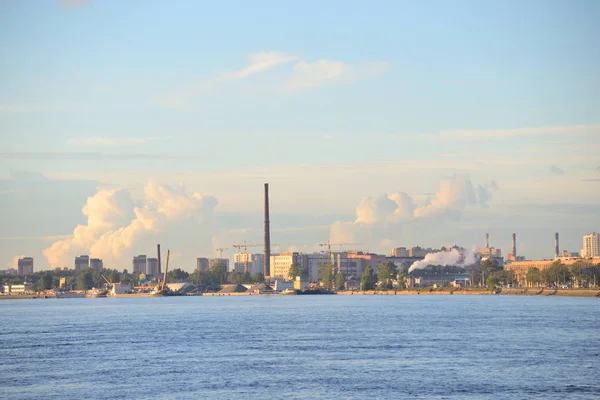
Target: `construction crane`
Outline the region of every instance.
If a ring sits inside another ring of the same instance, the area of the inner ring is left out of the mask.
[[[223,251],[228,250],[228,248],[218,248],[215,250],[220,252],[220,259],[224,258],[223,257]]]
[[[328,251],[328,256],[332,255],[331,254],[331,246],[337,246],[352,245],[356,245],[361,243],[352,243],[348,242],[344,243],[331,243],[328,239],[327,243],[323,243],[318,245],[321,247],[327,247]]]
[[[248,272],[247,264],[248,260],[247,249],[249,247],[262,247],[262,245],[260,244],[248,244],[244,239],[244,242],[239,244],[235,244],[231,246],[240,250],[238,251],[244,250],[244,273]],[[280,245],[278,244],[271,244],[271,247],[278,246]]]

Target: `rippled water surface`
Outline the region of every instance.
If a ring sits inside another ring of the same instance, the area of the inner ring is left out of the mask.
[[[408,398],[441,399],[490,398],[591,399],[600,397],[600,299],[489,296],[259,296],[253,297],[199,297],[12,300],[0,301],[0,399],[187,399],[212,398],[335,399],[342,398],[395,399]]]

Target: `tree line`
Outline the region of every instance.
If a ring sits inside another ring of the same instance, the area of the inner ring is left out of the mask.
[[[581,287],[589,287],[598,286],[600,279],[600,264],[593,264],[582,260],[568,266],[557,260],[545,270],[541,271],[537,268],[532,268],[527,271],[526,276],[526,281],[529,286],[539,286],[543,285],[557,287],[560,285],[568,285],[572,284]]]

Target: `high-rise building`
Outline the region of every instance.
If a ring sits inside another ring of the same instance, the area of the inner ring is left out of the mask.
[[[293,263],[306,264],[303,259],[302,255],[296,252],[282,252],[282,253],[270,256],[270,268],[271,278],[289,279],[289,272],[290,268]]]
[[[23,257],[25,258],[20,258],[18,261],[18,275],[25,275],[32,274],[33,272],[33,258],[29,257]]]
[[[102,270],[103,268],[103,262],[101,259],[97,258],[93,258],[89,260],[89,267],[97,270]]]
[[[245,264],[246,264],[247,270],[250,274],[264,273],[264,254],[240,253],[234,254],[234,270],[239,273],[243,273]]]
[[[587,258],[600,256],[600,236],[597,232],[593,232],[583,236],[583,247],[581,251],[581,257]]]
[[[147,276],[151,276],[154,277],[158,272],[158,259],[156,258],[147,258],[146,263],[146,268],[145,272]]]
[[[201,272],[203,271],[207,271],[209,268],[209,259],[207,258],[197,258],[197,270]]]
[[[75,257],[75,270],[79,270],[89,268],[90,265],[89,260],[89,256],[87,255],[80,255],[82,256]]]
[[[139,255],[133,257],[132,268],[133,266],[133,273],[145,273],[146,271],[146,266],[147,260],[146,255]]]

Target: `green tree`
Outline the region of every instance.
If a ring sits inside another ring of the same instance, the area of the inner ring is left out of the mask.
[[[336,290],[343,290],[345,287],[345,280],[343,275],[341,272],[337,272],[335,275],[335,286]]]
[[[377,280],[377,278],[374,273],[372,268],[369,264],[365,270],[364,270],[361,278],[361,282],[360,286],[361,290],[366,291],[375,289],[374,288],[374,286]]]
[[[41,276],[39,283],[39,288],[42,290],[48,290],[52,289],[53,285],[53,277],[51,273],[47,272]]]
[[[76,284],[76,288],[79,290],[88,290],[92,288],[93,286],[93,281],[92,274],[88,271],[81,271],[77,277]]]
[[[252,282],[252,278],[251,273],[247,271],[248,272],[243,272],[241,275],[241,283],[248,283]]]
[[[527,272],[526,276],[526,280],[528,284],[528,286],[536,286],[540,284],[541,280],[541,274],[539,270],[540,269],[533,267],[535,268],[530,268]]]
[[[386,262],[378,267],[377,278],[381,285],[381,289],[388,290],[393,288],[393,281],[397,274],[397,269],[396,265],[391,262]]]
[[[224,263],[220,262],[213,265],[210,269],[210,270],[215,276],[215,280],[218,281],[214,284],[223,284],[227,282],[227,276],[228,274],[227,267]]]
[[[322,286],[328,290],[332,290],[333,285],[335,276],[335,268],[333,264],[329,263],[324,263],[319,266],[318,275],[320,281]]]
[[[261,283],[265,281],[265,278],[263,273],[259,272],[252,276],[252,282],[259,283]]]
[[[294,262],[290,267],[288,274],[289,278],[290,278],[295,281],[296,276],[300,276],[304,277],[308,275],[308,271],[304,268],[303,268],[301,264]]]
[[[407,271],[407,267],[401,266],[398,270],[397,279],[398,285],[398,289],[406,289],[406,284],[405,280],[408,275]]]
[[[189,276],[189,274],[185,271],[184,271],[179,268],[169,271],[169,278],[168,278],[170,283],[180,282],[187,281]]]
[[[118,271],[116,270],[112,270],[107,278],[112,282],[115,283],[120,282],[120,275]]]
[[[229,273],[227,280],[227,282],[233,284],[237,284],[241,283],[241,274],[235,271],[233,271]]]
[[[487,287],[491,288],[495,288],[499,284],[499,280],[496,276],[492,275],[489,275],[486,279],[486,283]]]

